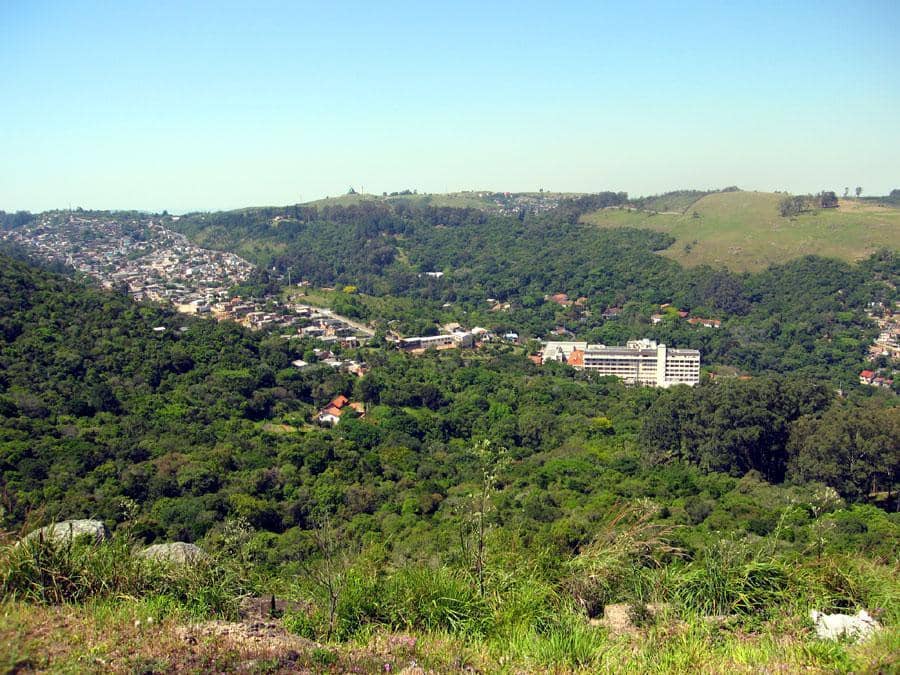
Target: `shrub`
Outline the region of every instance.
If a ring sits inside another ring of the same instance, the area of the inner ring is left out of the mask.
[[[490,611],[472,579],[446,568],[404,567],[387,580],[383,591],[386,612],[390,622],[394,627],[406,629],[443,630],[453,633],[475,636],[484,634],[489,624]]]
[[[774,560],[765,561],[753,559],[746,546],[727,540],[719,542],[707,549],[701,559],[692,563],[676,581],[676,596],[685,607],[708,614],[753,613],[766,614],[772,606],[788,600],[790,581],[786,566],[782,562]]]
[[[636,588],[640,586],[640,577],[643,569],[659,564],[658,557],[678,554],[678,550],[668,544],[667,538],[671,528],[651,521],[657,509],[650,503],[640,503],[620,509],[598,534],[569,564],[568,577],[564,584],[591,617],[600,614],[604,605],[622,599],[631,599]]]

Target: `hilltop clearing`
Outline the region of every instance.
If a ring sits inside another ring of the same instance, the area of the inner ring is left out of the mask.
[[[663,254],[689,267],[706,264],[738,271],[755,271],[810,254],[856,262],[881,248],[896,248],[900,239],[900,209],[856,200],[840,200],[839,208],[814,210],[790,218],[779,215],[778,205],[784,195],[773,193],[733,191],[708,194],[685,206],[682,213],[612,208],[602,209],[583,216],[582,221],[606,228],[633,227],[668,233],[676,239]]]

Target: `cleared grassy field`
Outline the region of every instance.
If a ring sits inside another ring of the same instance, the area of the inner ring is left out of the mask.
[[[839,209],[824,209],[791,218],[780,217],[777,204],[784,195],[756,192],[728,192],[708,195],[696,201],[681,214],[605,209],[584,216],[582,220],[603,227],[633,227],[654,229],[672,234],[677,241],[663,254],[687,266],[707,264],[739,271],[755,271],[805,255],[812,254],[852,261],[866,257],[880,248],[900,248],[900,209],[879,206],[853,200],[841,200]]]

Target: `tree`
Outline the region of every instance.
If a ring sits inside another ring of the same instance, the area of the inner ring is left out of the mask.
[[[862,406],[842,402],[834,405],[820,417],[812,415],[802,417],[793,424],[788,450],[789,459],[789,478],[802,481],[820,481],[836,489],[843,497],[856,501],[863,500],[871,493],[895,491],[900,477],[900,452],[896,440],[900,435],[900,408],[885,408],[877,401],[868,401]]]
[[[811,196],[786,196],[779,202],[779,212],[781,216],[786,217],[797,215],[805,211],[809,210]]]
[[[834,208],[838,206],[838,200],[836,194],[832,191],[824,191],[819,193],[819,204],[821,208]]]
[[[859,198],[863,190],[863,188],[858,186],[855,189],[855,193],[857,198]]]

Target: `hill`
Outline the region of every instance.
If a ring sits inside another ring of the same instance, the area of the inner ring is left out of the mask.
[[[534,365],[520,348],[503,343],[413,356],[376,343],[346,352],[371,367],[361,378],[323,364],[297,370],[294,359],[316,361],[315,343],[246,331],[232,323],[191,319],[0,257],[0,660],[10,670],[214,671],[397,671],[414,661],[435,670],[594,672],[712,671],[717,664],[762,664],[772,670],[890,668],[897,643],[897,516],[882,510],[897,492],[899,410],[891,397],[858,390],[841,399],[821,379],[800,374],[812,354],[816,370],[841,357],[840,346],[857,333],[853,312],[840,311],[852,296],[866,297],[864,268],[813,258],[749,279],[748,296],[766,298],[733,333],[723,328],[718,349],[780,365],[786,373],[716,380],[667,390],[632,387],[558,364]],[[882,607],[887,631],[863,647],[821,642],[812,633],[807,611]],[[17,547],[15,536],[52,520],[99,517],[114,531],[110,542],[59,546],[37,538]],[[197,541],[211,558],[188,570],[161,568],[132,555],[138,545],[176,540]],[[365,404],[364,414],[326,428],[308,423],[315,411],[340,394]],[[267,608],[272,593],[292,602],[281,615],[238,622],[241,598],[254,595]],[[734,302],[728,274],[710,278],[712,295]],[[76,644],[60,638],[74,629],[86,639]],[[784,331],[789,349],[772,339]]]
[[[783,194],[736,191],[707,194],[686,205],[684,199],[676,204],[683,207],[683,212],[609,208],[584,215],[582,221],[605,228],[633,227],[658,231],[671,235],[676,241],[662,253],[686,266],[710,265],[740,271],[755,271],[809,254],[855,261],[864,258],[881,248],[897,248],[900,241],[900,208],[854,200],[841,200],[838,209],[822,209],[787,219],[779,215],[778,206]]]

